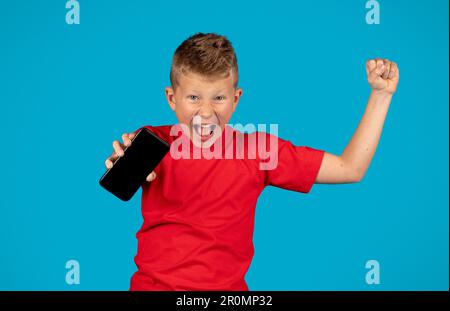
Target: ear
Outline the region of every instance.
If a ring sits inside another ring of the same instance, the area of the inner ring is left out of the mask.
[[[176,107],[174,91],[172,87],[166,87],[165,90],[165,94],[169,105],[172,110],[175,111],[175,107]]]
[[[240,96],[241,98],[243,92],[241,88],[236,88],[234,96],[233,108],[233,112],[234,112],[240,99]]]

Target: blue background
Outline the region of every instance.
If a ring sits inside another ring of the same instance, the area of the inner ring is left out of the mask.
[[[216,4],[210,1],[80,1],[81,25],[67,25],[65,1],[22,1],[0,2],[0,131],[1,135],[0,222],[0,290],[127,290],[135,266],[133,260],[137,246],[135,235],[141,224],[140,193],[128,203],[123,203],[99,187],[98,180],[104,171],[104,160],[111,152],[111,142],[123,133],[147,124],[158,125],[176,123],[176,118],[163,97],[173,52],[184,39],[198,31],[225,34],[235,46],[240,68],[240,85],[245,92],[231,123],[279,123],[279,136],[298,145],[307,145],[340,154],[349,140],[364,110],[370,90],[365,77],[365,60],[379,56],[397,61],[401,71],[401,81],[391,106],[377,153],[362,183],[347,185],[317,185],[306,195],[270,187],[263,192],[257,207],[254,241],[255,256],[246,278],[250,290],[447,290],[449,270],[448,213],[449,209],[448,80],[448,1],[381,0],[381,25],[368,25],[365,21],[365,1],[228,1]],[[79,260],[82,284],[69,286],[65,282],[65,262],[71,259]],[[371,259],[378,260],[381,266],[381,285],[367,285],[365,263]]]

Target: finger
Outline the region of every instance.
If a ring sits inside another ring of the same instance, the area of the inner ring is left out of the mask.
[[[376,63],[376,68],[372,71],[372,75],[379,77],[383,74],[386,69],[386,66],[385,66],[383,61],[381,60],[377,60]]]
[[[378,58],[375,58],[375,62],[376,66],[375,67],[381,66],[379,65],[382,63],[382,59],[380,57],[376,57]]]
[[[125,147],[129,147],[127,146],[131,145],[131,139],[129,138],[129,134],[125,133],[123,134],[122,135],[122,140]]]
[[[122,147],[119,142],[119,140],[118,142],[117,140],[113,142],[113,144],[114,152],[115,152],[117,156],[123,156],[124,154]]]
[[[383,79],[387,79],[389,76],[390,68],[390,64],[391,62],[387,59],[386,59],[383,61],[385,66],[386,66],[386,70],[383,72],[382,77]]]
[[[133,139],[136,135],[136,133],[134,132],[130,133],[125,133],[122,135],[122,139],[124,143],[124,146],[126,147],[130,146]]]
[[[379,58],[377,58],[376,61],[376,66],[377,64],[376,68],[380,68],[384,65],[384,61]]]
[[[369,76],[371,71],[373,71],[376,66],[376,64],[375,60],[368,60],[366,63],[366,70],[367,76]]]
[[[391,68],[389,78],[392,79],[397,78],[395,79],[399,78],[399,70],[397,64],[394,62],[391,63]]]
[[[112,167],[114,163],[117,159],[119,157],[114,150],[111,155],[105,160],[105,164],[107,168],[108,168]]]
[[[112,158],[109,158],[105,160],[105,165],[107,169],[109,169],[113,167],[113,160],[110,159]]]
[[[372,71],[375,65],[375,61],[373,59],[369,59],[366,63],[366,72],[367,76],[369,76],[371,71]]]
[[[150,182],[153,181],[156,177],[156,173],[154,171],[148,175],[146,179],[149,183]]]
[[[393,79],[395,76],[395,72],[392,67],[391,65],[391,69],[388,76],[389,79]]]

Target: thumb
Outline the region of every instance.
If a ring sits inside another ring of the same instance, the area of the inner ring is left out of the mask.
[[[150,182],[156,179],[157,176],[155,172],[153,171],[147,176],[146,181],[149,182]]]

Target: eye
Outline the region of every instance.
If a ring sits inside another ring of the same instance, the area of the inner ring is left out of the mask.
[[[225,96],[217,96],[216,95],[215,100],[221,101],[225,100]]]
[[[195,101],[199,99],[199,97],[195,95],[189,95],[186,97],[190,100]]]

